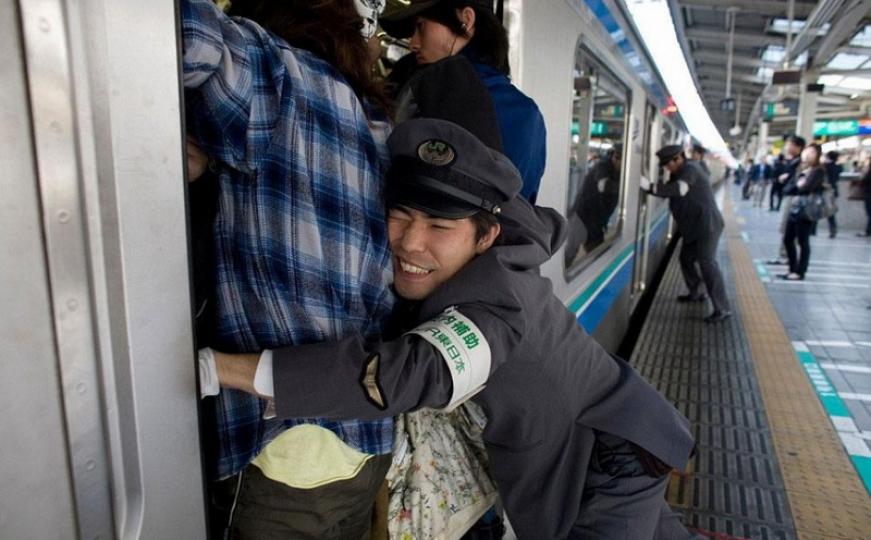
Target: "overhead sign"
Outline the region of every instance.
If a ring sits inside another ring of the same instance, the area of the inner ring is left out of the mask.
[[[601,122],[593,121],[590,126],[590,135],[599,136],[607,134],[608,132],[607,124],[605,122]],[[577,121],[573,121],[571,127],[571,135],[580,135],[580,130],[579,124]]]
[[[798,70],[782,70],[778,71],[774,71],[772,77],[772,84],[777,85],[796,84],[800,83],[801,77],[801,72]]]
[[[797,115],[799,103],[797,99],[786,99],[779,102],[771,102],[763,103],[763,116],[767,119],[782,116],[793,116]]]
[[[863,135],[871,135],[871,118],[855,119],[836,120],[818,121],[814,123],[814,136],[840,136]]]
[[[598,117],[609,117],[618,118],[623,116],[624,109],[623,105],[615,104],[595,108],[594,115]]]

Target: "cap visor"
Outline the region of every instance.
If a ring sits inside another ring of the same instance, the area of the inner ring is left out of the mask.
[[[467,203],[446,195],[409,182],[403,182],[401,185],[389,191],[388,196],[388,206],[406,206],[423,212],[434,217],[448,219],[460,219],[469,217],[481,211],[481,208]]]
[[[413,3],[409,6],[389,16],[379,18],[379,23],[384,31],[391,36],[398,39],[405,39],[409,38],[414,34],[416,18],[418,14],[437,4],[441,0],[430,0],[432,1],[417,2]]]

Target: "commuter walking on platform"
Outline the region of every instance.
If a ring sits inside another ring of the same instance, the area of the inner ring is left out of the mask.
[[[781,175],[786,172],[786,159],[783,153],[780,153],[777,157],[773,166],[773,176],[769,198],[769,211],[779,211],[782,203],[782,190],[785,182],[781,180]],[[775,205],[775,198],[777,198],[777,202]]]
[[[832,190],[833,198],[835,202],[839,196],[838,185],[843,168],[837,161],[840,154],[836,151],[829,151],[826,155],[824,166],[827,180]],[[837,234],[837,227],[836,212],[827,217],[829,229],[829,238],[835,238]]]
[[[871,157],[869,157],[867,162],[862,181],[865,209],[867,220],[865,231],[857,234],[857,236],[867,237],[871,237]]]
[[[710,178],[710,173],[709,169],[705,160],[706,150],[701,144],[694,144],[692,150],[692,160],[698,163],[706,175]]]
[[[426,407],[449,410],[472,398],[488,413],[483,435],[491,470],[508,516],[520,540],[607,538],[690,538],[663,499],[670,468],[684,468],[694,445],[685,418],[624,361],[610,355],[578,325],[575,317],[553,293],[550,281],[540,276],[538,266],[563,244],[566,222],[553,210],[532,206],[518,194],[522,180],[510,161],[458,126],[441,120],[417,119],[398,125],[389,142],[394,163],[388,175],[389,236],[394,255],[396,291],[403,299],[393,340],[375,343],[358,336],[335,342],[290,347],[256,355],[214,355],[214,361],[201,363],[202,380],[219,380],[221,385],[273,397],[279,417],[317,416],[377,418]]]
[[[184,0],[180,3],[187,126],[196,144],[213,160],[218,203],[212,231],[215,313],[214,346],[239,353],[342,337],[354,333],[377,337],[392,308],[390,256],[382,198],[383,179],[388,163],[386,140],[390,127],[378,106],[384,99],[370,75],[367,42],[377,29],[374,21],[384,4],[379,0],[343,0],[331,2],[244,0],[233,1],[232,18],[221,12],[211,0]],[[213,538],[310,538],[363,537],[370,528],[373,500],[392,458],[393,426],[392,419],[335,421],[314,418],[280,421],[266,417],[267,402],[244,392],[228,391],[203,403],[209,425],[207,452]]]
[[[763,208],[766,191],[771,184],[773,176],[773,168],[770,157],[764,157],[758,166],[759,170],[759,179],[757,189],[754,195],[754,207]]]
[[[660,164],[669,171],[669,180],[665,183],[652,184],[643,176],[641,187],[656,196],[669,198],[669,206],[683,241],[679,260],[688,293],[677,298],[682,302],[701,302],[706,298],[700,287],[703,282],[713,305],[713,312],[705,318],[705,322],[716,322],[724,320],[731,316],[723,278],[716,259],[717,246],[724,227],[724,221],[716,205],[708,177],[696,163],[685,159],[681,145],[668,145],[657,151]]]
[[[742,189],[742,199],[747,200],[751,198],[754,192],[758,178],[758,168],[754,165],[753,160],[748,158],[746,161],[745,169],[746,173],[745,177],[746,179]]]
[[[784,195],[791,196],[790,206],[783,239],[789,262],[789,272],[778,276],[782,279],[793,281],[798,280],[803,280],[809,264],[810,256],[810,240],[811,230],[816,220],[806,215],[805,207],[809,204],[807,197],[814,194],[822,193],[826,183],[826,175],[820,161],[822,152],[820,146],[816,144],[810,144],[802,152],[801,157],[802,161],[800,170],[796,176],[784,189]],[[796,242],[800,249],[800,256],[796,252]]]
[[[536,103],[510,83],[509,75],[507,31],[493,12],[493,0],[427,0],[414,2],[408,7],[388,17],[381,18],[381,24],[385,31],[393,37],[410,40],[410,47],[418,65],[431,64],[449,56],[464,55],[469,59],[490,92],[497,115],[504,152],[521,173],[524,184],[520,194],[534,204],[544,170],[546,154],[546,131],[543,118]],[[452,80],[446,80],[441,84],[453,84]]]

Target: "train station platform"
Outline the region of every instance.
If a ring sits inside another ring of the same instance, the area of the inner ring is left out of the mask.
[[[779,253],[779,213],[753,207],[733,186],[728,187],[723,207],[727,227],[718,254],[734,316],[718,324],[705,324],[701,318],[711,309],[704,304],[677,304],[675,297],[686,292],[676,255],[668,264],[630,359],[632,364],[690,419],[699,448],[687,472],[672,476],[667,497],[675,510],[683,512],[685,523],[705,536],[718,539],[871,539],[871,308],[871,241],[847,231],[830,240],[825,220],[819,223],[819,234],[813,238],[810,268],[805,281],[789,282],[775,278],[785,267],[765,264]]]

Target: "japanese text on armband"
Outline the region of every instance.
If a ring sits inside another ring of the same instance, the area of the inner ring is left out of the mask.
[[[432,319],[422,324],[409,333],[418,335],[437,348],[450,370],[453,383],[452,397],[445,410],[451,410],[481,390],[488,377],[491,363],[491,351],[486,339],[474,323],[453,307]]]

